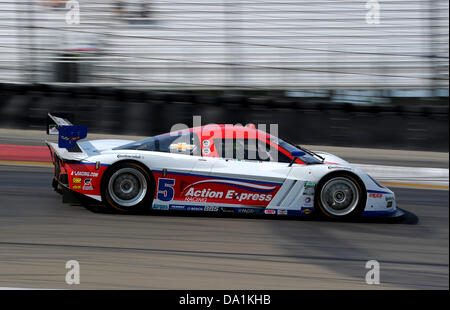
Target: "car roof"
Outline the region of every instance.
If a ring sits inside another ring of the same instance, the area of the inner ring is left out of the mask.
[[[218,137],[227,138],[231,138],[235,137],[240,138],[256,138],[265,139],[275,137],[270,134],[262,130],[258,129],[252,124],[245,126],[241,125],[225,124],[209,124],[207,125],[199,126],[172,132],[175,133],[179,133],[192,132],[196,133],[200,137],[205,138],[213,136]]]

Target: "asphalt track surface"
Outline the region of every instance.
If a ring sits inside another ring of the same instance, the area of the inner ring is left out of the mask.
[[[408,212],[402,221],[340,222],[284,218],[219,217],[181,214],[127,215],[100,213],[77,203],[63,203],[60,195],[51,189],[52,170],[48,167],[0,166],[0,287],[83,289],[397,289],[449,289],[449,219],[448,190],[394,189],[400,207]],[[69,286],[65,282],[66,260],[78,260],[81,267],[81,284]],[[380,285],[365,284],[366,264],[367,260],[377,260],[381,266]]]

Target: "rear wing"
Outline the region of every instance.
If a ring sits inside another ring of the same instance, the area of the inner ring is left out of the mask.
[[[73,149],[77,147],[76,141],[86,138],[87,134],[87,127],[84,126],[74,125],[71,122],[64,118],[55,116],[49,113],[48,112],[47,119],[47,134],[52,135],[58,135],[58,148]]]

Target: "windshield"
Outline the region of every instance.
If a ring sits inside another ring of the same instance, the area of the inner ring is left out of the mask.
[[[282,140],[283,139],[275,138],[270,140],[276,143],[281,147],[286,150],[290,153],[292,153],[292,151],[296,151],[300,150],[305,152],[305,155],[299,157],[304,163],[309,164],[322,164],[323,160],[317,155],[316,155],[312,152],[304,148],[301,148]]]

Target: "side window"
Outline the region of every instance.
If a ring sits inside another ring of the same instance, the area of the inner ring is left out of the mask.
[[[232,138],[228,139],[214,139],[213,141],[219,157],[246,160],[269,161],[273,160],[270,154],[269,149],[269,145],[257,139],[241,139]]]
[[[200,156],[200,142],[198,137],[196,133],[190,132],[185,132],[174,135],[163,135],[157,136],[142,140],[123,146],[114,149],[119,149],[142,150],[151,151],[183,154]]]
[[[200,156],[200,142],[198,137],[196,133],[191,132],[187,132],[174,137],[176,139],[167,139],[167,141],[160,141],[161,145],[160,146],[162,152],[179,153],[189,155],[193,155]],[[173,136],[170,137],[173,138]]]
[[[282,152],[279,149],[278,152],[278,162],[286,163],[290,163],[291,162],[291,158],[290,158]]]

